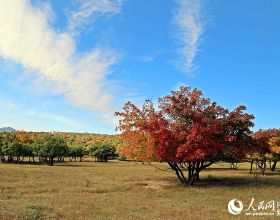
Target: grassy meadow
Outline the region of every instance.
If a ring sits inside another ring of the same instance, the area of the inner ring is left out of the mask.
[[[245,215],[233,216],[228,213],[227,206],[229,200],[235,198],[248,203],[253,196],[256,200],[278,200],[280,193],[280,173],[278,169],[274,174],[269,172],[263,177],[258,177],[257,182],[253,174],[248,175],[248,165],[244,164],[237,170],[230,170],[228,164],[217,164],[202,172],[202,181],[194,187],[182,187],[173,173],[164,170],[168,167],[164,164],[154,164],[161,169],[135,162],[128,162],[112,161],[108,163],[99,163],[89,160],[82,162],[65,162],[51,167],[44,165],[30,165],[0,164],[0,220],[13,219],[119,219],[203,219],[245,219]],[[257,217],[257,219],[267,219],[264,217]]]

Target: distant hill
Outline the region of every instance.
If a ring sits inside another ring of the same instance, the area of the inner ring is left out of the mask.
[[[3,132],[1,133],[6,132],[16,132],[16,130],[10,127],[2,127],[4,128],[0,128],[0,133]]]

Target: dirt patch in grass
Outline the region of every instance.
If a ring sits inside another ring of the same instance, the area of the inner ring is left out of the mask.
[[[141,186],[147,189],[150,189],[159,190],[169,186],[174,186],[175,184],[169,181],[147,181],[143,182],[140,182],[136,183],[136,185]]]

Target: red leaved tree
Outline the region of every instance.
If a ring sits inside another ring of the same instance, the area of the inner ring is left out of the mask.
[[[241,150],[237,151],[238,146],[250,136],[253,116],[248,114],[244,113],[245,107],[238,107],[235,111],[231,112],[208,99],[204,98],[201,91],[197,89],[192,90],[188,87],[181,87],[180,90],[171,92],[171,94],[160,99],[158,105],[159,110],[157,112],[150,101],[146,102],[141,110],[130,102],[125,105],[123,112],[116,114],[121,117],[119,128],[122,133],[122,141],[129,157],[131,152],[142,152],[145,154],[142,158],[152,155],[156,159],[162,162],[167,162],[182,183],[188,185],[192,185],[195,181],[199,179],[199,172],[224,157],[224,151],[225,147],[236,151],[235,156],[246,154]],[[138,141],[133,146],[128,143],[135,139],[141,134],[150,138],[149,146]]]

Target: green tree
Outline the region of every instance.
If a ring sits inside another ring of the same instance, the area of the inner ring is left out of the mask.
[[[98,162],[108,162],[108,158],[109,159],[116,157],[116,149],[112,144],[108,143],[96,143],[96,144],[92,146],[89,150],[89,155],[94,157],[96,158]]]
[[[79,146],[75,147],[71,147],[70,146],[68,155],[70,158],[74,158],[75,162],[76,160],[76,158],[80,158],[80,161],[82,161],[83,156],[84,158],[85,153],[85,149],[83,147]]]
[[[14,160],[15,157],[18,163],[20,160],[20,156],[22,155],[23,151],[23,144],[17,140],[13,140],[12,142],[8,143],[7,147],[4,149],[4,153],[9,157],[8,162],[13,162]]]
[[[0,154],[1,162],[5,162],[5,159],[4,154],[2,149],[3,147],[4,138],[3,135],[0,135]]]
[[[54,162],[54,158],[59,158],[67,156],[68,152],[68,147],[66,143],[63,139],[52,134],[47,134],[49,135],[45,135],[43,138],[36,142],[35,147],[36,156],[46,158],[47,161],[50,166],[53,166]]]
[[[33,146],[32,144],[24,144],[23,147],[22,151],[22,155],[21,155],[24,159],[24,157],[28,157],[29,158],[29,162],[31,162],[31,157],[33,160],[33,162],[35,162],[34,158],[35,156]]]

